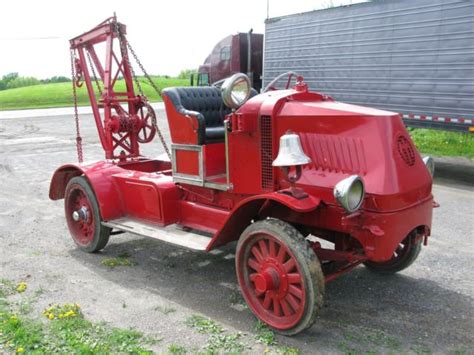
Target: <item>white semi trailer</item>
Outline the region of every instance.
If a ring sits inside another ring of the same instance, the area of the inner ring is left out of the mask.
[[[331,8],[281,17],[266,19],[263,56],[263,88],[273,78],[282,72],[291,71],[301,74],[312,89],[331,95],[337,100],[399,112],[408,126],[425,127],[474,133],[474,0],[379,0],[354,5]]]

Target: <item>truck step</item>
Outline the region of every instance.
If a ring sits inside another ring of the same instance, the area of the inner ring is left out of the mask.
[[[164,227],[161,227],[128,218],[122,218],[114,220],[102,222],[102,225],[118,230],[152,238],[171,244],[189,249],[204,251],[211,240],[211,237],[179,229],[176,225]]]

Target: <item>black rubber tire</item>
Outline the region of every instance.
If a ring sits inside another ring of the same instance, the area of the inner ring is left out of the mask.
[[[398,255],[394,255],[390,260],[383,262],[376,262],[370,261],[364,262],[364,265],[371,271],[376,273],[389,275],[396,273],[405,269],[409,267],[417,258],[420,253],[422,246],[422,238],[418,238],[416,241],[416,235],[413,231],[402,241],[401,245],[405,245],[401,251]]]
[[[65,211],[69,229],[73,240],[81,250],[90,253],[94,253],[103,249],[108,244],[111,228],[101,225],[102,220],[99,209],[97,200],[91,187],[85,177],[81,176],[77,176],[72,178],[67,184],[65,192]],[[94,227],[94,233],[93,240],[87,244],[83,244],[76,240],[72,229],[70,223],[74,223],[68,215],[67,207],[68,201],[75,189],[79,189],[84,192],[92,210]]]
[[[312,326],[316,319],[317,314],[323,303],[325,288],[325,280],[319,260],[304,238],[298,230],[291,225],[278,219],[269,218],[268,219],[256,222],[247,227],[241,235],[237,245],[236,256],[236,266],[237,276],[242,294],[247,303],[252,311],[250,304],[242,290],[243,286],[239,277],[239,273],[243,267],[241,258],[246,253],[245,249],[247,240],[253,238],[255,233],[262,231],[270,234],[275,238],[286,246],[293,254],[299,266],[305,287],[307,298],[302,316],[298,323],[290,329],[278,329],[268,324],[254,312],[255,316],[265,323],[276,332],[285,335],[294,335]]]

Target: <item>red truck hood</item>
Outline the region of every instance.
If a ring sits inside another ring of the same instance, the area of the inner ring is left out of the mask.
[[[298,94],[269,98],[274,103],[262,102],[262,111],[273,105],[274,109],[272,113],[275,120],[275,152],[278,152],[278,139],[289,129],[299,134],[304,151],[313,161],[304,167],[302,176],[298,183],[308,191],[320,196],[327,203],[335,203],[332,190],[336,183],[344,178],[354,174],[361,176],[365,184],[367,195],[363,208],[381,211],[391,211],[404,208],[421,202],[431,197],[432,179],[406,129],[399,114],[370,108],[335,102],[330,99],[308,100],[312,97],[316,99],[322,95],[306,93],[299,100]]]

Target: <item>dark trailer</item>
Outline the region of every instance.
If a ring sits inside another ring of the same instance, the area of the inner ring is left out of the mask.
[[[282,72],[293,71],[304,76],[311,89],[329,94],[340,101],[370,106],[401,113],[406,124],[413,127],[422,127],[469,132],[474,132],[474,0],[382,0],[267,19],[265,37],[263,86],[267,85],[271,79]]]

